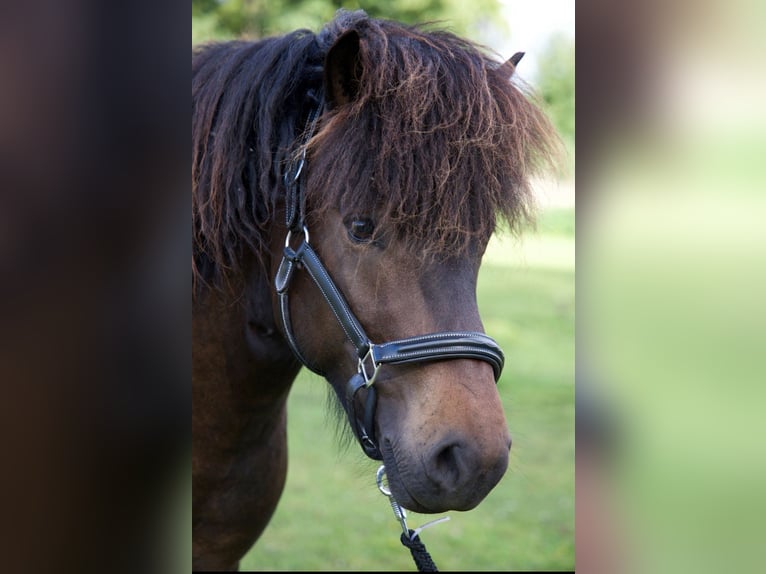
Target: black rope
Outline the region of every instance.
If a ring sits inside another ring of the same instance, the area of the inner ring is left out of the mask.
[[[409,548],[419,572],[438,572],[438,569],[432,559],[425,546],[420,540],[419,536],[415,534],[414,530],[410,529],[408,537],[402,532],[401,537],[401,541],[404,546]]]

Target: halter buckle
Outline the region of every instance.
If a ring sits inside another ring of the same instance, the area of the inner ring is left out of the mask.
[[[307,228],[304,224],[302,227],[302,231],[304,238],[305,243],[309,244],[309,233]],[[292,232],[292,230],[288,230],[285,241],[285,248],[290,248],[290,243]]]
[[[373,352],[374,344],[370,343],[367,351],[364,357],[358,359],[358,373],[361,374],[365,381],[365,387],[370,387],[375,382],[382,363],[376,363],[374,359]],[[371,369],[371,375],[369,372]]]

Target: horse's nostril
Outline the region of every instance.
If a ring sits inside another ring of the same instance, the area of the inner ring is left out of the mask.
[[[433,467],[435,472],[431,473],[431,479],[438,483],[443,487],[452,488],[459,483],[465,467],[466,449],[462,447],[459,443],[452,442],[441,447],[437,447],[433,461]]]
[[[456,466],[455,455],[456,445],[448,445],[438,452],[436,456],[436,466],[444,469],[448,468],[452,468]]]

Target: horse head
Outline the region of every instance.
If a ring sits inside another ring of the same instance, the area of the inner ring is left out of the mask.
[[[325,32],[333,39],[324,59],[322,86],[313,93],[305,131],[285,175],[287,236],[272,241],[274,283],[273,306],[283,335],[304,364],[329,380],[365,453],[384,462],[391,492],[401,505],[419,513],[474,509],[500,480],[507,469],[511,437],[496,387],[504,357],[496,343],[485,335],[476,298],[478,270],[499,212],[513,226],[525,218],[530,202],[526,171],[545,147],[548,136],[543,118],[509,82],[507,67],[490,65],[479,52],[447,33],[428,36],[413,28],[397,28],[364,19],[341,33]]]

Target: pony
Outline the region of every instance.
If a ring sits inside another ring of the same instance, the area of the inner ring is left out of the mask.
[[[286,403],[294,379],[303,365],[325,377],[365,455],[384,463],[390,491],[402,507],[421,513],[474,509],[498,483],[507,469],[511,437],[496,387],[505,356],[484,330],[475,293],[482,253],[498,224],[517,232],[535,218],[530,178],[554,165],[555,131],[526,89],[512,78],[519,55],[503,63],[480,46],[444,30],[371,18],[362,11],[341,11],[317,34],[304,30],[256,41],[239,40],[207,44],[192,50],[192,291],[193,569],[233,570],[266,527],[280,499],[287,472]]]

